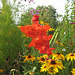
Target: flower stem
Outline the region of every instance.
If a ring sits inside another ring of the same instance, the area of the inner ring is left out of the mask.
[[[44,74],[45,75],[45,71]]]
[[[47,71],[47,75],[50,75],[48,73]]]
[[[14,71],[13,70],[13,75],[14,75]]]
[[[72,69],[73,67],[73,60],[72,62]]]

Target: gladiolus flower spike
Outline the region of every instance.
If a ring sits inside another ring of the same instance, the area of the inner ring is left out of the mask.
[[[21,26],[20,29],[22,33],[27,34],[25,35],[32,38],[32,40],[29,45],[29,47],[30,47],[34,46],[35,48],[36,49],[40,51],[40,53],[47,54],[48,55],[52,55],[53,54],[52,50],[56,49],[54,48],[49,48],[49,41],[52,37],[52,35],[47,35],[47,32],[50,28],[50,26],[48,25],[41,26],[39,23],[39,15],[34,15],[31,20],[32,22],[32,24],[31,25]]]

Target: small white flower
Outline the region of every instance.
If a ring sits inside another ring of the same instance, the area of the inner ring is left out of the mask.
[[[66,34],[66,32],[63,33]]]
[[[1,10],[0,12],[1,14]]]
[[[65,47],[64,49],[63,47],[62,51],[66,51]]]

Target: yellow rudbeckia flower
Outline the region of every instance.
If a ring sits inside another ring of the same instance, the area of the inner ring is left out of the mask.
[[[49,31],[54,31],[54,29],[52,28],[50,28]]]
[[[75,75],[75,69],[73,68],[71,72],[72,72],[73,75]]]
[[[17,28],[20,28],[22,26],[17,26]]]
[[[56,72],[58,72],[58,68],[62,70],[64,68],[65,68],[62,63],[62,62],[52,59],[52,60],[48,62],[49,69],[50,68],[52,68],[56,70]]]
[[[58,44],[61,42],[58,41],[54,41]]]
[[[22,34],[22,36],[24,36],[28,38],[29,37],[25,34]]]
[[[46,60],[41,67],[40,73],[41,72],[47,72],[47,70],[49,74],[54,74],[58,72],[58,68],[62,70],[64,68],[65,68],[62,63],[62,62],[52,59],[50,60]]]
[[[29,45],[25,44],[26,47]]]
[[[45,25],[49,25],[49,23],[44,23]]]
[[[39,60],[39,63],[44,63],[45,61],[48,57],[48,55],[44,55],[36,58],[38,59],[36,60]]]
[[[35,57],[33,57],[33,56],[29,54],[28,56],[23,56],[21,57],[26,57],[23,62],[26,62],[27,60],[30,61],[31,59],[32,63],[34,59],[35,61]]]
[[[44,64],[39,68],[41,68],[40,72],[47,72],[48,70],[48,66],[45,64]]]
[[[49,25],[49,23],[45,23],[44,21],[40,21],[40,24],[45,25]]]
[[[60,41],[55,41],[56,43],[61,45],[64,46]]]
[[[74,46],[75,44],[72,44],[71,42],[71,46]]]
[[[56,74],[58,71],[59,70],[53,69],[50,68],[48,71],[49,74]]]
[[[75,60],[75,53],[72,53],[68,54],[65,56],[67,60],[71,59],[71,61]]]
[[[0,72],[4,72],[4,69],[0,69]]]
[[[41,23],[43,26],[44,22],[45,21],[40,21],[40,25]]]
[[[57,59],[61,59],[64,60],[65,59],[64,55],[59,53],[56,53],[51,55],[53,55],[53,60],[55,57],[56,61]]]

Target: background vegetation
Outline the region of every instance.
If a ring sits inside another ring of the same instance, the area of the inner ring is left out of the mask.
[[[53,33],[49,31],[48,30],[48,34],[53,34],[53,36],[51,40],[50,41],[50,47],[54,47],[57,49],[53,52],[56,53],[54,52],[59,52],[65,55],[69,53],[75,53],[75,31],[74,33],[75,29],[75,1],[73,0],[71,4],[70,3],[71,7],[70,9],[69,6],[69,1],[67,0],[67,3],[65,5],[65,14],[66,15],[62,16],[63,20],[61,22],[56,19],[60,17],[61,16],[56,13],[56,9],[52,6],[49,5],[48,7],[44,6],[38,6],[34,11],[33,8],[28,9],[28,11],[21,16],[21,23],[17,24],[16,25],[14,19],[13,21],[12,10],[11,11],[12,7],[12,6],[9,4],[7,4],[7,0],[2,0],[3,7],[4,8],[0,9],[1,13],[0,11],[0,69],[4,69],[4,72],[2,73],[0,73],[0,75],[2,74],[3,75],[9,75],[9,74],[11,75],[10,70],[14,68],[15,70],[16,68],[15,75],[23,75],[25,73],[23,72],[24,70],[26,75],[26,72],[28,75],[28,71],[34,68],[33,66],[36,66],[38,68],[35,71],[36,74],[34,75],[40,75],[44,73],[40,73],[40,63],[36,64],[36,62],[32,62],[35,64],[33,65],[31,64],[33,63],[23,63],[23,58],[20,56],[27,55],[31,52],[31,54],[36,56],[40,56],[39,52],[38,51],[36,55],[36,50],[32,49],[34,48],[30,48],[27,46],[24,45],[26,44],[28,45],[32,39],[31,38],[24,35],[23,35],[18,27],[18,26],[31,25],[31,19],[33,15],[34,14],[39,13],[40,18],[38,19],[41,21],[44,21],[46,23],[50,23],[48,24],[52,27],[50,28],[54,28],[54,29]],[[72,65],[72,63],[70,63],[67,67],[66,71],[65,73],[65,69],[62,74],[65,75],[71,75],[70,70],[73,68],[68,68],[73,66]],[[63,44],[58,44],[54,41],[59,41]],[[33,14],[29,13],[33,10]],[[61,73],[57,73],[59,74],[55,74],[57,75],[61,75]],[[66,66],[65,64],[67,63],[65,62],[64,61],[64,66]],[[27,66],[30,65],[29,67],[31,68],[28,68]],[[74,63],[73,67],[75,67],[75,65]],[[42,24],[40,22],[38,23]],[[75,60],[74,62],[75,64]],[[16,8],[15,9],[16,11]],[[69,13],[70,12],[72,13]],[[25,66],[27,67],[24,67]]]

